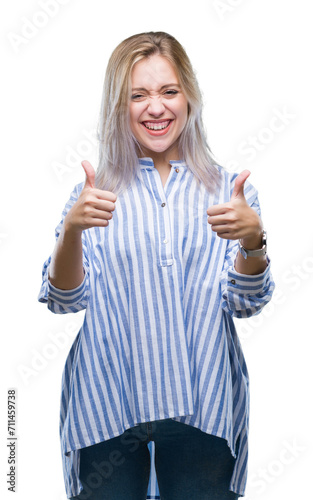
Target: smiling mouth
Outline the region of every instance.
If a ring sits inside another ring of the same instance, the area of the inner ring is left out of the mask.
[[[163,120],[165,121],[155,122],[145,121],[141,123],[149,130],[156,131],[166,129],[173,120]]]

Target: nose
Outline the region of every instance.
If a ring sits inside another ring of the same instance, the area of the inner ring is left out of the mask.
[[[147,111],[148,111],[150,115],[157,117],[161,116],[164,113],[165,109],[162,99],[160,96],[150,96],[149,103]]]

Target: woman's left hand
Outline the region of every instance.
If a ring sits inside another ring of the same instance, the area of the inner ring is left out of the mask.
[[[212,230],[220,237],[224,239],[236,240],[240,239],[243,246],[248,249],[256,249],[262,245],[262,235],[263,227],[261,219],[254,209],[249,206],[244,195],[244,184],[250,174],[250,170],[245,170],[238,175],[236,179],[233,193],[229,202],[222,204],[212,206],[207,210],[208,218],[208,222],[211,226]]]

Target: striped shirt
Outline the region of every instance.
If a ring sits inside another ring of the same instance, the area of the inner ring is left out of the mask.
[[[74,313],[86,308],[84,321],[67,357],[62,379],[60,432],[65,484],[68,498],[78,494],[83,489],[79,477],[79,449],[113,438],[139,423],[169,418],[188,424],[226,440],[236,460],[229,489],[240,495],[244,495],[247,473],[249,411],[249,378],[240,343],[234,326],[233,317],[245,318],[258,313],[270,299],[274,288],[269,261],[265,271],[258,275],[241,275],[233,269],[239,241],[220,239],[208,224],[206,211],[211,205],[229,202],[236,176],[220,167],[222,182],[218,191],[212,194],[199,184],[184,162],[171,160],[171,171],[164,187],[151,159],[139,159],[137,176],[128,189],[118,197],[109,227],[88,229],[82,232],[84,280],[75,290],[56,289],[47,279],[51,256],[43,265],[43,280],[39,298],[54,313]],[[257,192],[251,183],[245,182],[246,201],[260,214]],[[63,211],[62,220],[55,231],[58,238],[65,215],[78,198],[84,183],[77,185]],[[147,498],[160,498],[153,459]],[[154,457],[154,443],[149,443],[150,454]]]

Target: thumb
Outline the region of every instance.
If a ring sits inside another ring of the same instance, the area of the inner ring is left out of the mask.
[[[240,197],[244,197],[244,186],[245,182],[250,175],[252,173],[248,170],[245,170],[239,174],[236,179],[234,189],[231,198],[232,199]]]
[[[86,160],[85,160],[81,162],[81,163],[86,175],[85,186],[83,187],[89,187],[94,188],[95,186],[95,173],[94,169],[90,163]]]

